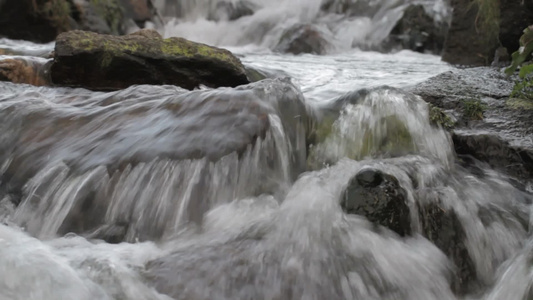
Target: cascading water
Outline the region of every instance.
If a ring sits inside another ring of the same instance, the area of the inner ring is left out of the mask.
[[[312,23],[322,30],[339,51],[382,41],[408,4],[421,3],[437,16],[446,17],[443,1],[201,1],[155,1],[159,7],[174,7],[176,15],[161,30],[167,35],[178,35],[216,45],[232,46],[245,64],[287,79],[269,79],[236,88],[185,90],[176,87],[143,85],[108,93],[69,88],[39,87],[0,82],[0,299],[151,299],[155,300],[190,299],[413,299],[531,299],[532,291],[530,218],[533,196],[510,179],[478,161],[454,153],[449,133],[430,122],[428,105],[419,97],[399,89],[450,69],[434,56],[409,52],[386,54],[353,50],[326,56],[272,54],[268,49],[275,47],[284,30],[297,23]],[[52,47],[0,39],[0,43],[19,55],[43,56]],[[361,199],[383,207],[384,220],[372,220],[371,208],[361,206],[369,215],[350,212]],[[383,196],[394,201],[382,205]]]
[[[182,36],[189,39],[213,45],[227,46],[248,46],[274,49],[285,31],[296,24],[312,24],[317,27],[327,41],[334,46],[329,52],[345,51],[354,47],[360,47],[371,48],[379,45],[389,34],[402,15],[407,6],[414,4],[422,4],[434,18],[436,22],[446,22],[450,14],[446,0],[310,0],[275,0],[271,1],[251,0],[230,0],[226,1],[204,0],[170,1],[158,1],[160,8],[164,11],[172,11],[169,6],[174,7],[178,17],[169,21],[164,30],[164,36]]]

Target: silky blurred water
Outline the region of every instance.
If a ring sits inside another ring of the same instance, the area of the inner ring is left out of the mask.
[[[369,1],[369,10],[349,19],[320,9],[321,1],[250,1],[257,6],[255,15],[216,22],[207,19],[215,1],[183,1],[185,16],[167,18],[168,24],[159,30],[167,36],[177,35],[231,49],[246,65],[272,78],[243,87],[187,91],[177,87],[142,85],[107,93],[77,89],[33,86],[0,82],[0,299],[111,299],[198,300],[227,299],[411,299],[532,299],[530,215],[532,196],[514,186],[509,178],[478,162],[469,165],[455,155],[449,133],[429,123],[427,103],[404,89],[452,68],[433,55],[403,51],[387,54],[357,49],[381,41],[408,3],[422,3],[436,18],[446,18],[448,11],[443,1]],[[345,213],[340,206],[343,193],[355,175],[368,168],[394,177],[403,191],[410,216],[410,235],[403,237],[360,216]],[[457,252],[454,244],[443,250],[429,240],[423,231],[423,211],[429,204],[456,217],[475,278],[474,288],[456,291],[457,271],[449,254]],[[297,22],[310,22],[326,28],[337,49],[327,55],[288,55],[271,52],[283,29]],[[46,57],[54,46],[0,39],[0,47],[14,55]]]

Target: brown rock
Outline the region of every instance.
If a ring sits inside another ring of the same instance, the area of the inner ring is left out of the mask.
[[[122,89],[135,84],[168,84],[175,85],[188,89],[193,89],[201,85],[212,87],[231,86],[233,87],[248,83],[244,67],[238,58],[232,55],[229,51],[193,42],[180,38],[163,39],[156,33],[152,31],[145,31],[125,36],[119,36],[101,35],[89,32],[77,31],[71,31],[60,35],[57,39],[51,73],[53,84],[76,87],[83,87],[96,90],[111,90]]]
[[[30,59],[14,58],[16,59],[10,59],[0,60],[0,81],[10,81],[14,83],[22,83],[40,86],[50,85],[50,80],[48,74],[49,65],[42,62]]]

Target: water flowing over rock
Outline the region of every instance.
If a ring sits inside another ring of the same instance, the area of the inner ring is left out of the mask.
[[[165,36],[181,35],[215,45],[226,45],[239,59],[239,73],[252,84],[216,88],[199,82],[189,90],[173,85],[137,84],[113,87],[119,91],[98,91],[73,87],[37,86],[51,63],[50,54],[55,45],[0,39],[0,77],[13,82],[0,82],[0,300],[100,299],[105,300],[236,300],[263,299],[293,300],[522,300],[531,298],[533,174],[531,102],[509,98],[515,79],[490,68],[457,69],[434,55],[405,51],[382,53],[360,49],[379,49],[410,5],[421,5],[414,12],[427,14],[423,21],[447,22],[445,0],[167,0],[116,0],[161,8],[167,2],[179,6],[179,15],[165,9]],[[321,30],[335,53],[291,55],[273,51],[284,31],[298,24],[308,24]],[[155,30],[115,39],[127,51],[110,51],[117,56],[94,63],[94,68],[127,60],[129,65],[135,65],[132,44],[145,39],[165,43]],[[130,68],[116,69],[112,79],[131,74]],[[167,67],[162,63],[149,70],[153,75]]]
[[[368,0],[343,0],[325,1],[317,0],[307,1],[275,0],[267,2],[258,0],[238,1],[187,0],[176,3],[172,1],[161,1],[160,8],[169,11],[175,11],[177,18],[165,25],[164,36],[180,36],[192,40],[213,45],[230,46],[255,45],[281,51],[312,53],[332,53],[356,48],[373,49],[384,49],[383,44],[412,1],[402,0],[384,0],[380,1]],[[436,24],[446,24],[449,17],[449,10],[445,0],[421,0],[414,3],[422,5]],[[287,46],[279,48],[280,43],[285,44],[287,39],[303,46],[308,50],[289,51]],[[238,7],[247,7],[250,9],[238,9]]]
[[[10,58],[2,60],[0,58],[0,81],[9,81],[15,83],[24,83],[39,86],[51,85],[50,72],[50,64],[48,60],[33,57],[25,58],[17,57],[19,58]]]
[[[354,159],[362,159],[368,157],[395,157],[415,153],[434,157],[446,165],[452,162],[452,151],[449,147],[449,137],[441,130],[436,129],[431,126],[429,120],[429,112],[427,104],[419,97],[401,90],[388,87],[380,87],[372,89],[365,89],[349,93],[334,100],[323,109],[322,121],[316,131],[317,133],[316,140],[310,151],[309,164],[314,167],[320,167],[333,164],[343,157],[348,157]]]
[[[17,134],[9,137],[2,143],[3,179],[14,190],[22,188],[23,200],[15,217],[32,233],[41,237],[70,232],[87,233],[94,230],[102,232],[101,226],[127,226],[126,240],[153,239],[173,232],[189,222],[201,222],[202,214],[217,203],[230,202],[234,197],[253,196],[263,193],[283,194],[286,187],[305,167],[307,109],[298,90],[289,82],[280,80],[265,80],[255,84],[234,89],[188,92],[171,86],[155,87],[141,86],[110,94],[103,93],[93,94],[83,90],[27,90],[28,95],[35,93],[42,96],[24,104],[16,100],[15,86],[3,86],[1,103],[5,130],[17,130]]]
[[[230,86],[236,86],[248,83],[244,67],[236,56],[226,50],[192,42],[179,38],[162,39],[156,31],[143,30],[136,33],[121,37],[117,37],[80,31],[73,31],[61,34],[57,39],[54,54],[54,59],[51,69],[51,76],[54,84],[65,86],[80,87],[99,90],[115,90],[138,84],[173,84],[188,89],[192,89],[204,85],[211,87]]]

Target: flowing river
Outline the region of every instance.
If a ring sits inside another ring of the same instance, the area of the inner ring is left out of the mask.
[[[273,1],[249,16],[234,20],[208,21],[214,1],[182,1],[183,18],[169,18],[161,32],[229,48],[249,67],[260,69],[274,78],[239,87],[189,91],[173,86],[135,86],[116,92],[95,92],[82,89],[42,87],[0,82],[0,299],[79,299],[181,299],[185,300],[242,299],[405,299],[416,300],[439,299],[533,299],[533,241],[530,236],[531,193],[516,187],[509,178],[476,161],[456,156],[449,133],[430,124],[426,102],[403,89],[453,68],[436,56],[406,51],[388,54],[358,50],[385,37],[409,1],[369,1],[369,14],[341,20],[335,12],[318,14],[321,1]],[[340,206],[355,177],[370,172],[387,178],[404,197],[408,218],[403,234],[378,225],[359,215],[346,213]],[[280,54],[270,51],[284,26],[305,21],[327,27],[337,49],[324,56]],[[53,49],[53,44],[41,45],[3,39],[0,46],[37,56]],[[441,1],[419,1],[444,19],[448,13]]]

